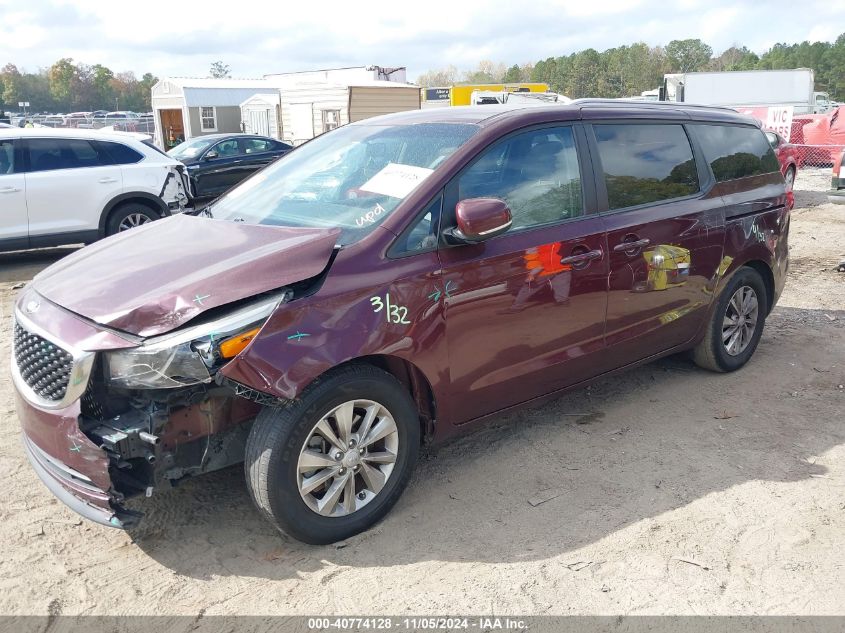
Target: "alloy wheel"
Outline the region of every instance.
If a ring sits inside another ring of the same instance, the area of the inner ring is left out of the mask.
[[[736,290],[729,302],[723,319],[722,332],[722,340],[727,353],[734,357],[740,354],[749,346],[757,327],[759,304],[755,290],[749,286],[742,286]]]
[[[147,223],[153,220],[149,216],[143,213],[138,212],[127,215],[118,227],[118,231],[121,232]]]
[[[323,416],[311,430],[301,450],[297,463],[297,482],[300,495],[310,509],[323,516],[340,517],[356,512],[374,500],[382,490],[393,472],[399,449],[399,433],[393,416],[382,404],[368,400],[352,400],[339,405]]]

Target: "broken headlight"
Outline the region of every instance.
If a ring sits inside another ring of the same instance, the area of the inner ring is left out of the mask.
[[[139,347],[105,353],[106,376],[109,382],[116,386],[134,389],[163,389],[183,387],[211,381],[213,375],[219,367],[246,347],[278,304],[285,299],[285,295],[276,295],[271,298],[248,305],[222,317],[167,334],[149,339]]]

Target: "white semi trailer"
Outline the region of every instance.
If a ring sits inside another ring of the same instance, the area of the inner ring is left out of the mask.
[[[779,106],[794,106],[794,114],[815,114],[827,112],[835,105],[830,102],[828,93],[815,90],[813,70],[804,68],[784,70],[766,70],[665,74],[660,96],[662,100],[709,105],[736,107],[740,106],[749,108]]]

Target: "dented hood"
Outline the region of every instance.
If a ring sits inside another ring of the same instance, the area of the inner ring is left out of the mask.
[[[248,224],[180,215],[150,223],[91,245],[59,261],[35,277],[31,287],[54,303],[103,325],[140,336],[158,335],[179,327],[204,311],[318,275],[328,264],[339,233],[338,229],[293,228]]]

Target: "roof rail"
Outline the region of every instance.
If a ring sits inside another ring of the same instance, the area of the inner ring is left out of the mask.
[[[727,106],[721,106],[669,101],[643,101],[621,98],[617,99],[607,98],[580,98],[572,101],[570,105],[628,105],[635,104],[638,106],[664,108],[668,107],[683,108],[690,108],[706,110],[716,110],[727,111],[738,114],[741,114],[736,110]]]

